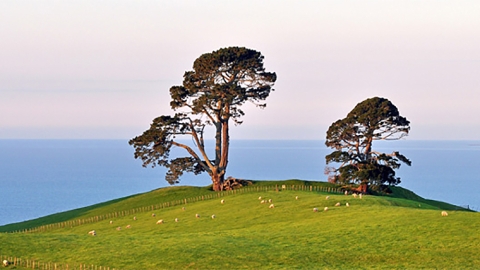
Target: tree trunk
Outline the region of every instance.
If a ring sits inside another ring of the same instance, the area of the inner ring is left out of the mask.
[[[224,178],[224,174],[222,173],[223,174],[213,173],[215,174],[211,175],[213,185],[212,186],[213,190],[216,191],[222,191],[223,189]]]
[[[368,191],[368,182],[362,182],[357,189],[360,192],[364,194],[366,194]]]

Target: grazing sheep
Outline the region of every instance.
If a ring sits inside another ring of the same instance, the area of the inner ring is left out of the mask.
[[[337,206],[337,207],[341,205],[341,203],[339,202],[334,205]]]
[[[351,195],[355,198],[357,198],[358,195],[355,193],[354,193]]]
[[[328,207],[326,207],[325,206],[324,211],[328,211]]]
[[[313,212],[318,212],[318,208],[313,208]]]
[[[195,215],[196,218],[200,218],[200,215],[198,214]]]
[[[137,219],[135,215],[133,219],[134,220],[136,221]]]
[[[270,199],[269,198],[268,203],[272,203],[272,199]]]
[[[131,227],[131,225],[127,225],[126,228],[126,229],[130,229]]]
[[[163,221],[165,220],[161,219],[157,221],[156,224],[162,224],[165,222]]]
[[[298,200],[298,196],[296,196],[295,199]]]
[[[121,230],[121,227],[117,227],[116,230],[119,231]]]
[[[178,222],[180,220],[177,218],[175,218],[175,222]]]
[[[214,214],[210,217],[213,219],[217,218],[216,217]]]
[[[347,207],[351,206],[350,205],[347,201],[346,206]]]
[[[361,200],[362,198],[362,194],[360,192],[359,197]]]
[[[110,224],[113,224],[113,221],[110,221]]]
[[[154,213],[152,213],[152,217],[155,217],[157,215]]]
[[[185,207],[182,207],[182,210],[185,211]]]
[[[261,195],[258,199],[258,200],[262,200],[262,199]]]
[[[443,216],[448,216],[448,213],[446,211],[442,211],[441,214]]]
[[[269,208],[274,208],[274,204],[270,204]]]
[[[326,200],[328,200],[330,197],[331,196],[326,196]]]
[[[348,191],[344,191],[346,192],[343,194],[348,195]]]
[[[221,204],[224,204],[225,200],[223,198],[221,201]]]
[[[265,202],[265,200],[263,200],[262,199],[261,204],[264,204]]]
[[[5,259],[5,261],[4,259],[2,263],[4,267],[6,267],[11,263],[9,261]]]
[[[88,234],[94,236],[96,236],[96,231],[94,230],[90,231],[89,230]]]

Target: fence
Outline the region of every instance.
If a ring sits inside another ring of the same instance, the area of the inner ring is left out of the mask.
[[[38,260],[30,259],[24,259],[16,257],[9,257],[4,255],[0,255],[0,259],[3,266],[3,261],[7,260],[10,268],[11,265],[13,269],[20,267],[28,269],[49,270],[116,270],[113,268],[103,266],[80,264],[82,263],[72,264],[59,263],[43,262]]]
[[[336,193],[340,193],[343,191],[339,188],[327,187],[323,186],[289,185],[274,185],[270,186],[248,186],[237,189],[198,196],[191,198],[186,198],[182,200],[177,200],[169,202],[136,208],[128,210],[124,210],[91,217],[44,225],[19,231],[13,231],[9,233],[30,233],[43,232],[54,229],[65,228],[70,228],[81,225],[88,224],[119,217],[124,217],[130,215],[167,208],[179,205],[183,205],[200,201],[208,200],[225,196],[232,195],[254,192],[263,192],[285,190],[292,190],[316,192]]]

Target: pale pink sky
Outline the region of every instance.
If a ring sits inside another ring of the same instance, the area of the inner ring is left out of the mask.
[[[152,119],[162,114],[170,114],[168,89],[173,85],[181,85],[183,73],[191,68],[194,60],[201,54],[230,46],[243,46],[263,52],[266,70],[277,72],[278,80],[264,110],[248,106],[243,125],[232,128],[231,139],[324,139],[326,130],[331,123],[344,116],[359,102],[369,97],[378,96],[389,98],[411,122],[411,133],[408,139],[480,139],[480,0],[419,1],[415,0],[336,1],[252,1],[181,1],[32,1],[2,0],[0,4],[0,138],[115,138],[128,139],[146,130]]]

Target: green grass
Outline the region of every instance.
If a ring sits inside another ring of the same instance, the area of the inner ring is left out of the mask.
[[[0,234],[0,254],[51,262],[74,264],[79,263],[122,269],[420,269],[474,269],[480,265],[480,234],[478,234],[479,214],[471,211],[455,211],[455,206],[436,201],[426,200],[405,189],[395,188],[390,196],[365,196],[361,199],[343,195],[296,190],[287,190],[238,193],[218,198],[155,210],[155,218],[150,211],[112,219],[113,225],[109,220],[67,228],[52,229],[41,233],[16,233]],[[79,218],[171,201],[214,193],[207,188],[178,187],[161,189],[98,205],[47,217],[52,222],[60,222],[70,218]],[[271,182],[270,185],[323,185],[328,183],[296,181],[286,182]],[[273,200],[275,208],[271,209],[258,201],[259,196]],[[15,230],[24,227],[28,222],[0,227],[1,230]],[[450,209],[448,218],[440,216],[441,209]],[[97,237],[86,235],[89,230],[96,230]],[[155,224],[158,219],[166,220],[164,224]],[[47,220],[38,219],[35,224],[40,224]],[[338,202],[342,203],[340,207],[333,206]],[[220,199],[225,199],[225,204],[220,204]],[[320,212],[311,211],[316,206]],[[323,207],[329,207],[328,211],[323,211]],[[344,206],[347,201],[351,207]],[[262,182],[254,185],[266,185]]]

